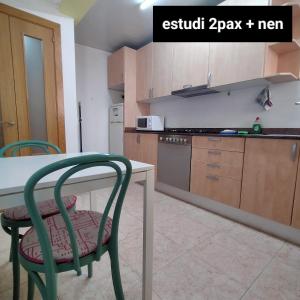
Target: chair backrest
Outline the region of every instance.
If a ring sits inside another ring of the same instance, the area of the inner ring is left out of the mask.
[[[61,189],[66,180],[75,173],[89,168],[103,166],[112,168],[116,174],[116,180],[102,216],[98,233],[98,240],[97,245],[96,260],[100,260],[102,252],[102,238],[110,209],[115,198],[117,198],[116,204],[114,210],[111,231],[111,236],[109,242],[117,242],[119,221],[122,206],[123,202],[131,176],[132,170],[131,164],[129,160],[123,156],[115,155],[92,154],[82,156],[69,158],[56,162],[44,167],[33,174],[26,183],[24,192],[25,202],[32,221],[35,228],[40,242],[44,263],[48,272],[55,272],[55,263],[53,257],[50,241],[46,230],[35,201],[34,196],[34,190],[36,185],[41,179],[49,174],[62,169],[68,168],[58,179],[54,188],[54,197],[64,221],[69,235],[74,261],[73,259],[74,268],[78,274],[81,274],[78,251],[78,247],[75,235],[70,218],[62,200]],[[125,166],[125,170],[124,175],[121,169],[120,165]]]
[[[51,154],[51,153],[50,149],[54,150],[55,153],[62,153],[62,152],[59,147],[53,144],[49,143],[45,141],[35,140],[28,140],[24,141],[20,141],[13,143],[7,145],[0,149],[0,157],[8,156],[12,156],[12,157],[16,156],[19,151],[23,149],[29,148],[30,149],[35,149],[42,150],[43,153],[47,154]]]

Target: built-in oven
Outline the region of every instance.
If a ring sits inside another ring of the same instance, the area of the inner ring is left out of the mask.
[[[192,141],[191,136],[177,135],[159,135],[158,148],[158,158],[157,175],[157,179],[158,183],[166,184],[183,190],[190,191],[190,179],[191,163],[192,145]]]

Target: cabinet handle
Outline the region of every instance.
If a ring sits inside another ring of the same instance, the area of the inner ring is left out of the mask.
[[[149,91],[149,99],[153,98],[153,88],[150,88]]]
[[[208,141],[221,141],[221,138],[219,137],[208,137]]]
[[[208,74],[207,83],[208,87],[212,86],[211,85],[211,82],[212,74],[210,71]]]
[[[183,85],[183,89],[192,88],[192,85],[190,84],[185,84],[187,85]]]
[[[220,179],[216,176],[211,175],[207,175],[206,178],[210,180],[217,181]]]
[[[11,121],[0,121],[0,126],[6,125],[10,127],[15,125],[15,122]]]
[[[298,150],[297,152],[298,148],[298,144],[296,143],[292,145],[291,150],[291,157],[292,161],[296,161]]]
[[[221,166],[219,164],[209,163],[208,162],[207,167],[212,168],[221,168]]]
[[[219,155],[221,155],[221,151],[216,151],[208,150],[208,154]]]
[[[140,144],[140,134],[137,134],[137,144]]]

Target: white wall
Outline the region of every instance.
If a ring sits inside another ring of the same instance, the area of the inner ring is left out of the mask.
[[[74,21],[72,18],[62,15],[55,5],[45,0],[2,0],[1,2],[14,7],[21,9],[30,13],[41,17],[60,24],[61,28],[62,63],[62,67],[64,90],[65,125],[66,133],[66,148],[67,152],[79,152],[79,134],[78,117],[76,95],[75,63],[75,53],[74,30]]]
[[[262,87],[258,87],[232,91],[230,97],[226,93],[214,94],[200,97],[188,98],[170,97],[167,99],[160,99],[160,101],[151,105],[151,114],[156,115],[161,115],[166,117],[166,127],[184,127],[213,128],[234,127],[245,128],[252,127],[253,122],[257,116],[260,116],[264,127],[271,128],[300,128],[300,106],[295,106],[294,102],[300,99],[300,82],[292,82],[283,84],[271,85],[270,87],[272,98],[273,106],[270,111],[266,111],[256,103],[255,98],[262,89]]]
[[[111,53],[100,50],[77,44],[76,45],[76,68],[77,90],[78,101],[80,101],[82,109],[82,127],[83,151],[88,151],[109,152],[109,108],[111,104],[120,100],[120,93],[114,93],[108,90],[107,85],[107,58]]]

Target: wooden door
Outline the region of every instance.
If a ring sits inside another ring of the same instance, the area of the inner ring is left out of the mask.
[[[172,68],[172,90],[177,90],[185,88],[190,86],[194,86],[203,85],[208,83],[208,72],[209,50],[209,43],[174,43],[173,67]]]
[[[170,95],[172,90],[172,73],[173,51],[173,43],[153,43],[153,91],[152,93],[154,98]]]
[[[263,77],[265,50],[265,43],[211,43],[210,46],[209,72],[211,77],[210,85],[213,87],[232,83],[244,81]]]
[[[138,52],[136,58],[137,62],[136,69],[136,93],[137,101],[148,99],[152,97],[152,79],[153,69],[152,65],[153,61],[153,43],[151,43],[136,51]]]
[[[292,226],[297,228],[300,229],[300,164],[299,162],[298,167],[297,179],[296,188],[294,202],[293,210],[292,225]]]
[[[124,47],[111,54],[108,58],[108,87],[112,89],[116,89],[118,90],[123,88],[124,82],[124,53],[125,49]]]
[[[12,59],[11,46],[9,26],[9,18],[7,14],[0,13],[0,79],[0,148],[7,144],[14,142],[18,140],[18,133],[17,118],[15,96],[15,92],[13,72],[13,63]]]
[[[245,147],[243,178],[241,198],[241,209],[287,225],[291,224],[293,202],[294,196],[300,143],[294,140],[272,139],[247,139]]]
[[[19,19],[14,17],[10,17],[10,22],[14,75],[16,99],[17,113],[19,128],[19,140],[36,139],[40,139],[47,140],[51,143],[59,145],[58,128],[58,114],[56,96],[55,58],[54,41],[53,31],[51,29]],[[37,74],[34,74],[35,78],[30,79],[29,71],[31,68],[30,63],[34,63],[33,69],[40,68],[41,78],[36,78]],[[44,126],[44,132],[35,132],[38,128]],[[38,126],[34,123],[40,117],[41,121]],[[37,55],[40,46],[41,56]],[[30,92],[37,89],[40,91]],[[39,93],[39,97],[34,93]]]

